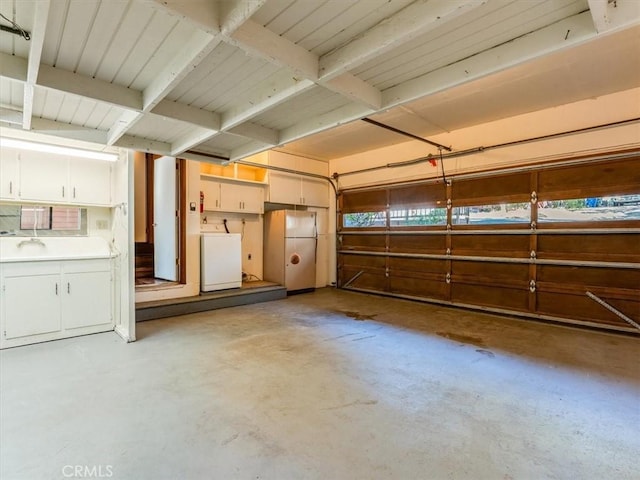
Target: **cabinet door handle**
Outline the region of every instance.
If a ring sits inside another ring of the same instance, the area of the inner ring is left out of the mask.
[[[216,200],[215,205],[216,207],[220,206],[218,204],[219,202],[220,201]]]
[[[73,197],[75,200],[76,196],[76,187],[73,187]]]
[[[65,195],[65,188],[66,187],[62,186],[62,196],[64,199]]]
[[[70,294],[70,284],[68,281],[67,286],[67,293]]]
[[[55,288],[55,294],[58,295],[58,284],[56,281]]]
[[[10,181],[9,184],[9,193],[12,194],[12,183],[14,182]]]

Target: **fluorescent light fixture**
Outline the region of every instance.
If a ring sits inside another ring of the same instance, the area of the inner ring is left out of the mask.
[[[89,150],[83,150],[55,145],[28,142],[9,138],[0,138],[0,146],[35,151],[85,158],[108,161],[114,162],[118,160],[118,155],[113,153],[108,153]]]

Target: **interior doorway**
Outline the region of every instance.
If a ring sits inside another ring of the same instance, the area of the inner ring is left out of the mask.
[[[184,160],[170,157],[137,152],[134,156],[135,210],[135,273],[136,289],[162,288],[185,282],[184,257],[185,259],[186,180]]]

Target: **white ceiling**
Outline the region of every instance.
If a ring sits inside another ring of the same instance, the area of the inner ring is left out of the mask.
[[[69,0],[0,0],[0,12],[31,34],[30,41],[8,32],[0,32],[0,126],[164,154],[236,160],[273,147],[314,158],[328,160],[404,141],[408,138],[358,120],[365,117],[424,137],[639,87],[640,83],[640,0]]]

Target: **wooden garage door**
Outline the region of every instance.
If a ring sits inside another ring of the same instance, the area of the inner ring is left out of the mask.
[[[497,174],[467,175],[436,181],[341,191],[339,199],[338,256],[338,286],[345,288],[508,313],[619,330],[638,331],[632,324],[640,321],[640,153],[625,158],[594,161],[587,159],[576,164],[548,166]]]

